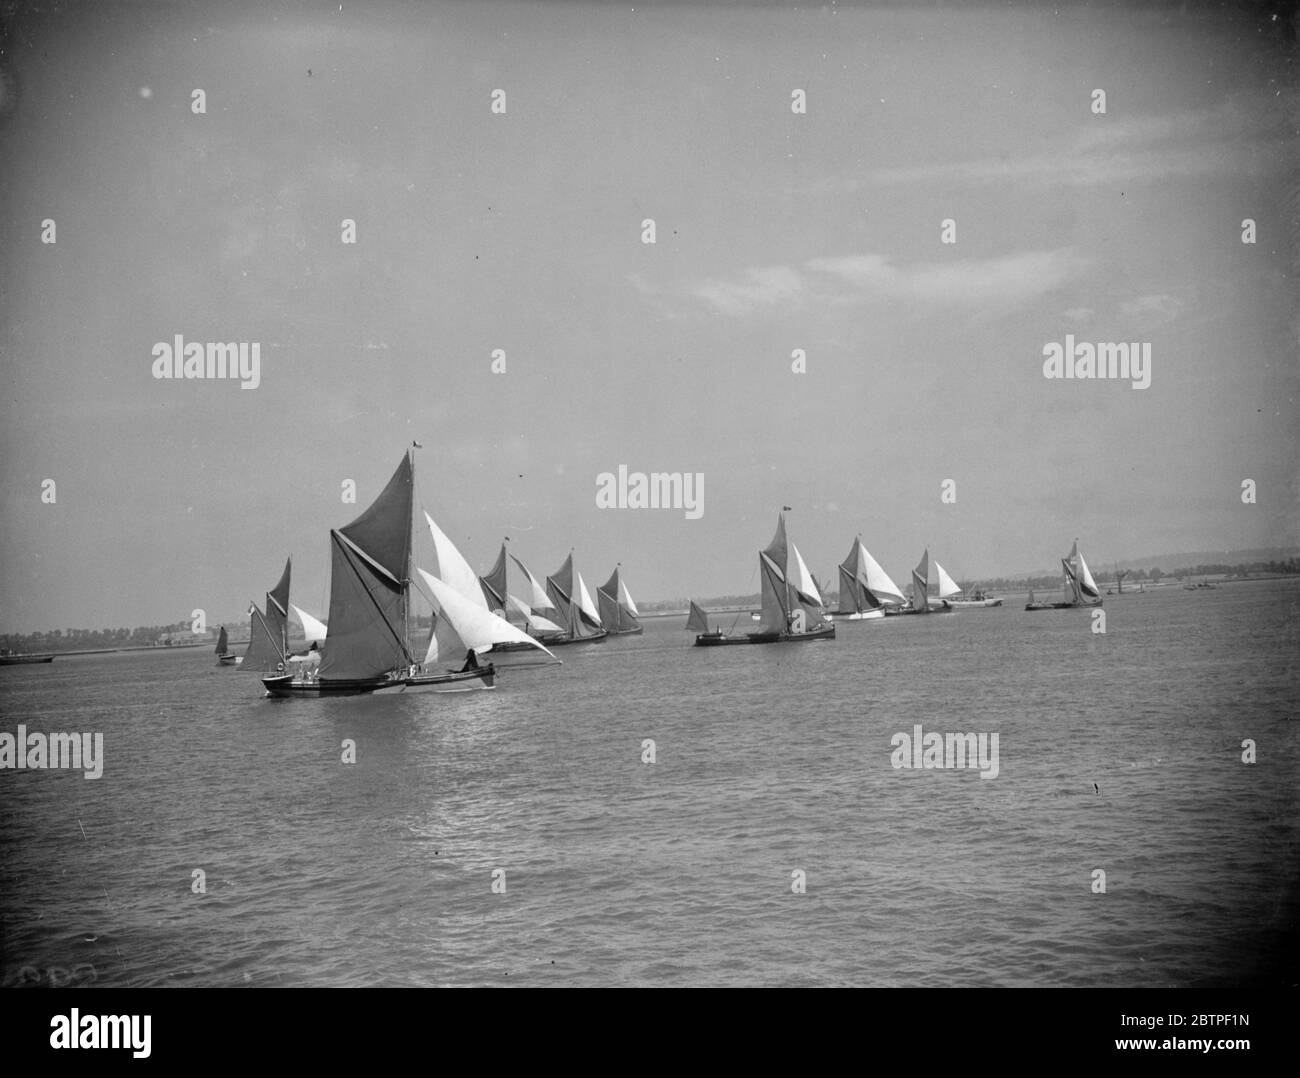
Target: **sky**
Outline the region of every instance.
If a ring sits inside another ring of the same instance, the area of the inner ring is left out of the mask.
[[[294,556],[293,601],[321,616],[328,607],[328,530],[349,523],[381,489],[414,439],[419,500],[480,572],[489,569],[503,540],[540,578],[570,553],[592,590],[619,564],[636,600],[757,592],[757,557],[786,505],[788,531],[815,575],[831,579],[857,535],[900,585],[926,548],[959,580],[1053,568],[1076,537],[1093,566],[1164,552],[1294,546],[1300,541],[1297,268],[1300,208],[1294,15],[1232,5],[872,4],[153,3],[6,4],[0,67],[0,632],[173,623],[202,608],[211,621],[238,619]],[[183,340],[259,344],[259,381],[154,378],[154,346]],[[703,475],[703,510],[598,508],[599,477],[619,469]],[[1074,341],[1149,345],[1150,382],[1045,378],[1044,348]]]

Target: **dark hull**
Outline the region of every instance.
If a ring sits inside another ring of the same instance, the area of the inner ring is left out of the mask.
[[[1099,602],[1095,603],[1058,602],[1060,603],[1032,603],[1025,606],[1025,611],[1032,611],[1058,609],[1099,608],[1103,605]]]
[[[369,679],[316,679],[308,681],[295,681],[294,675],[285,675],[261,679],[269,695],[282,698],[361,695],[432,691],[461,691],[473,688],[492,688],[495,684],[495,668],[491,664],[480,669],[442,674],[426,674],[403,677],[387,676]]]
[[[695,646],[702,647],[798,642],[821,639],[831,639],[835,637],[835,625],[829,625],[824,627],[802,633],[785,633],[779,632],[751,633],[738,636],[730,636],[719,633],[700,634],[696,637]]]
[[[545,642],[547,647],[555,647],[573,644],[582,644],[600,642],[606,640],[609,634],[603,630],[589,636],[583,636],[575,638],[567,636],[567,635],[555,640]]]
[[[925,611],[919,611],[911,608],[907,608],[891,612],[887,612],[887,616],[898,616],[928,614],[949,614],[954,612],[954,608],[946,600],[940,605],[932,605]]]
[[[218,655],[218,664],[221,666],[236,666],[239,656],[232,654]]]
[[[17,665],[51,663],[55,657],[52,653],[48,655],[18,655],[0,656],[0,665]]]
[[[644,627],[639,625],[634,628],[615,630],[606,630],[606,635],[612,636],[633,635],[639,635],[644,633]]]
[[[360,695],[375,692],[381,688],[404,684],[402,680],[388,677],[361,680],[341,679],[322,680],[318,679],[309,682],[295,681],[295,675],[287,674],[263,678],[262,682],[270,696],[285,698]]]
[[[503,643],[496,643],[489,650],[490,654],[514,652],[535,652],[536,648],[532,645],[522,642],[512,641]],[[535,637],[540,644],[549,647],[565,641],[551,639],[544,637]]]

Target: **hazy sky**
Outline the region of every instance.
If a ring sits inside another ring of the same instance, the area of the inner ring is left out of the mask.
[[[957,578],[1055,566],[1076,535],[1093,565],[1160,552],[1293,545],[1300,539],[1297,372],[1295,23],[1192,5],[929,4],[919,11],[887,5],[333,3],[77,3],[10,15],[0,59],[0,359],[3,381],[0,631],[167,623],[201,606],[213,620],[237,618],[294,556],[293,602],[326,612],[328,529],[348,523],[378,491],[416,437],[419,498],[478,570],[488,569],[503,537],[538,576],[554,571],[570,549],[592,589],[619,562],[636,599],[757,591],[756,556],[787,504],[789,533],[816,574],[829,577],[857,535],[901,585],[925,547]],[[188,341],[260,343],[260,385],[153,378],[153,347],[180,334]],[[1044,345],[1075,341],[1149,343],[1152,384],[1045,379]],[[704,473],[704,512],[597,509],[597,475],[628,470]],[[343,219],[356,220],[356,244],[341,243]],[[1241,503],[1245,478],[1257,483],[1257,504]]]

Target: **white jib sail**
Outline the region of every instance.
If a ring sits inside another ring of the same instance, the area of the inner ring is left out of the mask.
[[[817,588],[797,547],[791,541],[790,548],[796,559],[798,574],[795,584],[798,591],[819,606],[825,606]]]
[[[866,563],[866,587],[882,602],[892,600],[900,605],[905,604],[906,600],[901,591],[887,574],[864,547],[860,545],[860,552]]]
[[[308,646],[314,642],[322,642],[326,639],[327,627],[323,622],[294,605],[290,604],[298,619],[303,627]]]
[[[580,573],[576,573],[579,587],[580,607],[596,626],[602,624],[599,614],[582,577]]]
[[[639,612],[625,584],[620,577],[619,584],[619,598],[623,605],[635,616],[639,617]]]
[[[433,539],[439,579],[452,587],[465,598],[484,611],[488,609],[484,595],[476,574],[452,542],[438,526],[426,510],[425,517]]]
[[[438,661],[453,662],[471,649],[477,652],[487,651],[494,643],[523,642],[535,647],[554,658],[553,654],[536,640],[498,616],[464,598],[458,591],[423,569],[418,569],[433,596],[438,614],[438,625],[425,659],[426,664]],[[439,640],[440,635],[445,637],[445,642]]]
[[[961,590],[937,561],[933,562],[938,578],[938,595],[940,599],[960,594]]]
[[[536,614],[524,603],[512,594],[507,594],[507,600],[511,607],[523,616],[528,624],[533,630],[543,632],[563,632],[562,628],[554,622],[540,615]]]

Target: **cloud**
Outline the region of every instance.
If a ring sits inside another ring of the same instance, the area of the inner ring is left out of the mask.
[[[876,301],[934,307],[974,306],[985,309],[1013,307],[1059,288],[1079,274],[1085,262],[1069,248],[1051,251],[1029,251],[993,258],[895,265],[886,256],[867,253],[809,259],[797,266],[774,266],[748,269],[729,277],[709,278],[690,289],[691,295],[720,313],[738,316],[779,306],[863,304]]]
[[[1049,149],[1030,156],[1009,155],[878,169],[862,177],[831,178],[816,185],[820,191],[855,191],[870,185],[908,185],[927,182],[982,184],[1005,183],[1039,187],[1081,187],[1215,175],[1235,175],[1256,178],[1281,173],[1296,166],[1298,156],[1293,131],[1293,118],[1300,106],[1300,93],[1288,90],[1269,94],[1229,96],[1214,108],[1153,115],[1091,116],[1075,125],[1071,133]]]
[[[739,278],[727,279],[714,278],[703,281],[693,289],[694,295],[721,312],[734,315],[743,314],[756,308],[777,305],[795,306],[800,304],[806,294],[807,284],[803,276],[795,269],[784,265],[746,270]]]
[[[1151,294],[1122,302],[1120,310],[1123,314],[1140,322],[1144,328],[1150,328],[1168,323],[1174,320],[1184,307],[1183,303],[1175,297],[1164,294]]]

